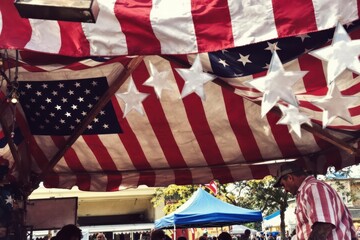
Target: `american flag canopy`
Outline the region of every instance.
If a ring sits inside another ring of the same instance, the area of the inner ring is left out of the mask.
[[[331,45],[337,23],[341,23],[355,45],[360,40],[359,17],[360,1],[353,0],[329,1],[307,0],[291,3],[281,0],[236,1],[232,0],[200,1],[189,0],[123,1],[98,0],[100,11],[96,24],[29,19],[24,19],[19,16],[11,0],[2,0],[0,4],[0,46],[3,58],[3,72],[6,76],[2,82],[1,106],[0,160],[10,162],[13,178],[21,182],[34,184],[43,181],[46,187],[67,188],[77,185],[81,190],[96,191],[114,191],[123,187],[150,186],[166,186],[170,184],[205,184],[215,180],[225,183],[248,179],[259,179],[270,174],[275,175],[278,166],[282,160],[296,159],[307,167],[323,174],[330,165],[338,169],[360,163],[359,147],[360,113],[360,99],[356,98],[349,108],[350,122],[338,117],[325,126],[323,122],[323,110],[312,101],[325,97],[329,88],[327,81],[327,62],[311,55],[313,50]],[[301,137],[293,132],[291,125],[277,124],[282,117],[277,105],[261,118],[263,93],[247,83],[267,75],[274,52],[278,54],[285,71],[304,71],[308,72],[291,87],[298,102],[298,110],[311,118],[312,126],[302,124]],[[358,72],[346,68],[336,80],[336,86],[344,97],[359,97],[360,87]],[[194,73],[189,80],[183,72],[194,68],[198,56],[202,70],[215,79],[200,84]],[[19,103],[15,105],[8,101],[14,88],[19,96]],[[191,93],[184,96],[184,91],[193,79],[195,88],[188,88]],[[17,62],[15,48],[19,53]],[[198,94],[206,96],[203,100]]]

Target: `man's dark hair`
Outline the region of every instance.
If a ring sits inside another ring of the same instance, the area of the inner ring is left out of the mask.
[[[219,234],[218,239],[219,240],[232,240],[232,239],[231,235],[227,232],[223,232]]]
[[[159,229],[158,230],[154,230],[151,234],[151,240],[164,240],[165,238],[165,232],[163,230]]]
[[[298,177],[301,176],[306,176],[310,174],[306,171],[304,170],[300,170],[292,173],[291,174]]]
[[[72,237],[78,237],[80,240],[82,237],[82,233],[81,229],[76,226],[77,225],[72,224],[68,224],[68,225],[63,226],[61,230],[56,234],[56,240],[68,240]]]

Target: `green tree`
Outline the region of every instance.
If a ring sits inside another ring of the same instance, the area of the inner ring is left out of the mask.
[[[174,211],[188,200],[198,188],[198,186],[190,185],[179,186],[174,184],[172,184],[165,188],[157,188],[155,192],[155,196],[151,199],[152,204],[156,207],[164,203],[165,205],[164,209],[163,210],[165,214],[168,214]]]
[[[281,188],[274,188],[273,185],[275,182],[275,178],[268,176],[261,180],[255,180],[245,181],[239,182],[234,184],[235,187],[234,192],[242,192],[238,197],[238,206],[254,209],[258,209],[262,211],[264,215],[268,215],[280,209],[280,214],[281,222],[280,226],[281,232],[281,239],[285,239],[285,222],[284,220],[285,212],[288,206],[287,202],[289,195]],[[239,187],[239,190],[235,189]]]
[[[330,167],[327,169],[327,173],[325,176],[325,180],[329,180],[334,182],[334,186],[335,190],[342,194],[346,196],[349,202],[356,202],[359,198],[357,197],[357,193],[360,189],[356,189],[352,191],[348,191],[348,190],[345,186],[345,184],[340,180],[343,179],[348,179],[350,186],[354,186],[354,179],[349,176],[352,172],[352,168],[350,167],[344,168],[340,170],[336,171],[335,167]]]

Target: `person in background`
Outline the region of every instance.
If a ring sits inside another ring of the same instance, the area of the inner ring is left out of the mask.
[[[107,240],[106,235],[105,237],[104,233],[98,233],[96,236],[96,240]]]
[[[245,233],[241,235],[240,240],[250,240],[250,236],[251,232],[249,229],[247,229],[243,232]]]
[[[202,236],[205,237],[203,238],[207,240],[208,238],[208,233],[206,232],[204,232]]]
[[[296,196],[296,202],[297,206],[295,212],[297,221],[296,232],[297,240],[330,240],[334,239],[351,240],[356,240],[355,230],[351,215],[348,209],[343,202],[341,198],[331,186],[322,181],[317,179],[313,176],[309,175],[304,169],[293,162],[289,162],[280,166],[277,173],[277,178],[274,187],[284,187],[285,190]]]
[[[176,239],[179,240],[186,240],[188,239],[184,236],[180,236]]]
[[[296,235],[296,230],[294,229],[291,234],[290,236],[290,240],[297,240]]]
[[[218,239],[219,240],[232,240],[232,239],[231,235],[227,232],[223,232],[219,234]]]
[[[257,235],[257,239],[260,240],[265,240],[265,234],[263,232],[259,232]]]
[[[207,240],[207,237],[206,237],[202,235],[202,236],[199,237],[199,240]]]
[[[288,229],[285,233],[285,238],[286,240],[290,240],[290,235]]]
[[[165,232],[161,229],[158,229],[151,232],[151,234],[150,239],[153,240],[165,240],[166,234],[165,236]]]
[[[281,234],[279,234],[276,236],[276,240],[281,240]]]
[[[275,240],[274,236],[270,233],[271,234],[269,234],[267,239],[270,240]]]
[[[50,239],[61,240],[81,240],[82,236],[82,232],[80,228],[73,224],[69,224],[64,226],[63,226],[59,232],[57,233],[55,237],[54,237]]]

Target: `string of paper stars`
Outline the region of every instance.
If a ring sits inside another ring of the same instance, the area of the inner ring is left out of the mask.
[[[340,118],[352,124],[349,108],[358,100],[358,97],[348,96],[343,96],[336,85],[336,80],[346,68],[360,75],[360,64],[358,57],[360,54],[360,40],[352,40],[341,24],[337,24],[334,34],[334,37],[331,45],[312,51],[310,54],[315,57],[327,62],[327,75],[328,93],[323,97],[310,102],[323,110],[323,115],[322,124],[325,129],[335,118]],[[299,112],[299,103],[292,89],[293,85],[308,73],[305,71],[285,71],[276,51],[274,48],[271,61],[266,75],[247,82],[245,83],[263,93],[261,105],[261,117],[264,117],[274,106],[278,105],[283,115],[277,124],[289,125],[289,131],[294,133],[301,138],[301,125],[304,124],[312,125],[310,118],[306,114]],[[195,92],[204,102],[206,99],[204,89],[204,85],[217,77],[204,72],[201,63],[199,55],[197,55],[190,69],[177,68],[175,69],[184,80],[185,84],[181,92],[181,98],[184,98],[190,94]],[[131,78],[127,91],[128,92],[115,94],[125,102],[124,118],[132,109],[144,115],[142,103],[149,94],[139,92]],[[144,85],[153,87],[159,100],[163,90],[172,90],[169,84],[169,79],[170,71],[163,71],[159,72],[154,65],[150,61],[150,77],[145,81]]]

